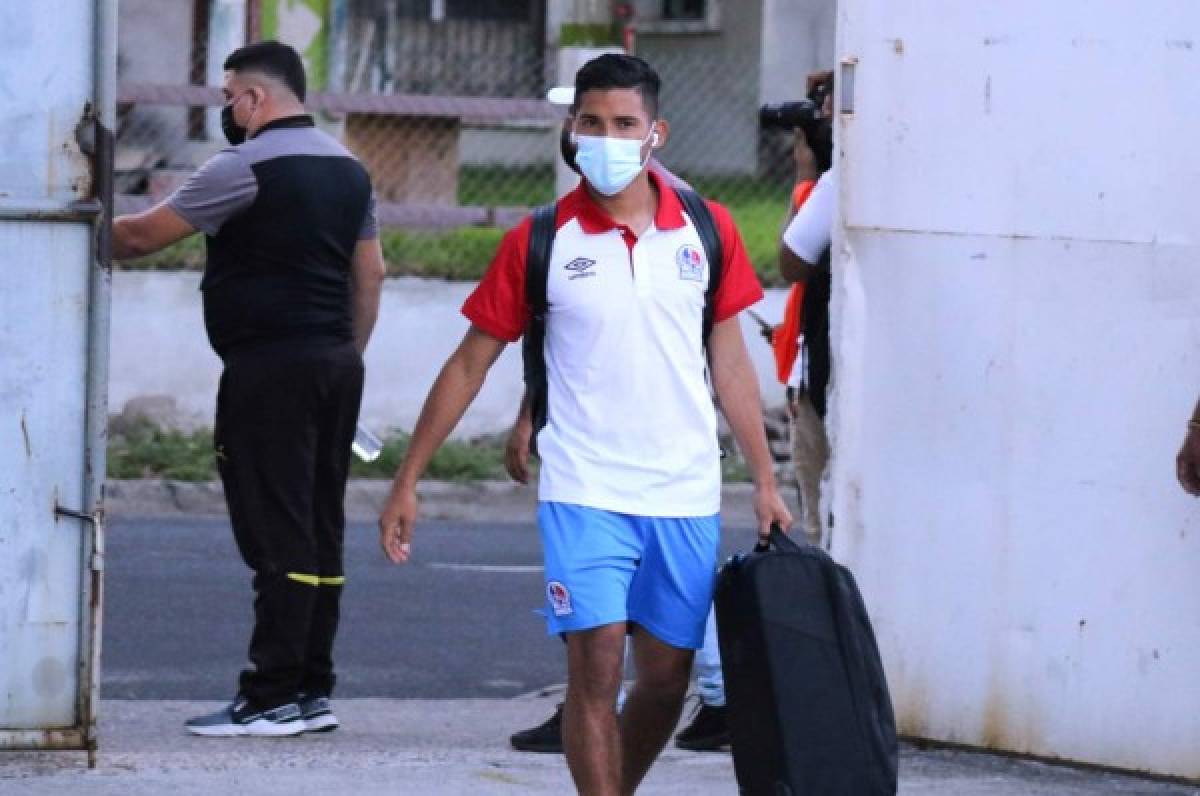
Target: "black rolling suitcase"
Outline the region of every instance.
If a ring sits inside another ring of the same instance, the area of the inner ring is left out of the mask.
[[[870,621],[851,573],[815,546],[798,544],[776,528],[766,549],[735,557],[721,569],[716,589],[715,605],[735,768],[740,793],[750,796],[871,796],[897,793],[897,742],[891,701]]]

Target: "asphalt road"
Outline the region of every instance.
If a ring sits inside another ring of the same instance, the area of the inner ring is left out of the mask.
[[[400,567],[389,564],[380,554],[373,526],[352,522],[346,534],[346,585],[336,657],[339,669],[338,697],[436,698],[508,697],[564,682],[565,662],[561,642],[546,635],[543,620],[533,612],[543,601],[539,539],[533,524],[427,522],[418,527],[414,563]],[[106,594],[103,639],[102,697],[132,699],[229,699],[236,689],[236,673],[243,667],[252,618],[250,576],[239,557],[226,520],[205,518],[113,518],[108,527]],[[727,553],[753,544],[751,529],[726,529],[724,546]]]

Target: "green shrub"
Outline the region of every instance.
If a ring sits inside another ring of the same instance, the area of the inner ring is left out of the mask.
[[[601,47],[616,46],[620,44],[620,38],[613,24],[564,23],[560,26],[559,37],[559,45],[563,47],[573,46],[580,47]]]
[[[555,172],[552,164],[532,166],[464,166],[459,171],[458,201],[460,205],[491,207],[522,206],[531,207],[550,202],[555,198]]]
[[[443,444],[435,454],[425,474],[426,478],[445,481],[467,481],[500,478],[505,477],[503,444],[491,437],[480,440],[470,441],[450,440]],[[356,457],[352,459],[351,474],[356,477],[377,478],[392,478],[408,449],[410,437],[406,432],[388,438],[380,455],[374,462],[363,462]]]
[[[744,460],[734,452],[727,450],[727,455],[721,461],[722,483],[744,482],[748,482],[752,480],[750,472]]]
[[[476,281],[482,277],[505,231],[494,227],[465,227],[445,232],[417,232],[385,229],[381,235],[381,243],[390,276],[416,276],[457,281]]]
[[[107,476],[114,479],[160,478],[183,481],[207,481],[217,478],[211,429],[204,429],[188,432],[162,428],[148,420],[141,419],[129,424],[122,424],[110,433],[108,451]],[[502,436],[489,436],[470,441],[448,440],[433,457],[425,475],[427,479],[459,482],[508,478],[504,468],[504,444]],[[392,478],[407,451],[410,440],[409,434],[400,433],[388,438],[379,457],[374,462],[364,462],[356,457],[351,457],[351,476],[361,478]],[[723,478],[726,482],[750,480],[746,465],[731,447],[727,446],[731,452],[721,462]],[[531,460],[531,472],[536,477],[537,461]]]
[[[156,253],[135,259],[118,261],[117,266],[123,270],[146,271],[202,270],[205,263],[205,241],[202,235],[196,234],[175,243]]]
[[[189,432],[161,428],[147,420],[139,420],[110,435],[107,462],[107,477],[118,479],[149,478],[163,478],[186,481],[210,480],[217,477],[211,430],[205,429]]]

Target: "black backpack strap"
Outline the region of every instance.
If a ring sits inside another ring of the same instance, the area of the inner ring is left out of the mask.
[[[722,277],[723,253],[722,242],[710,209],[701,196],[693,190],[681,188],[675,189],[701,240],[709,265],[709,278],[705,293],[705,302],[703,312],[702,339],[706,347],[713,325],[715,297]]]
[[[547,418],[547,381],[544,351],[548,272],[556,229],[556,202],[536,208],[533,212],[525,275],[525,292],[530,318],[522,342],[522,352],[526,397],[532,412],[534,435],[545,426]]]

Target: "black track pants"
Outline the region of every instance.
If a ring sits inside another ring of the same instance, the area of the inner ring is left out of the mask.
[[[243,559],[253,571],[255,626],[248,650],[252,667],[241,674],[240,690],[256,707],[267,708],[294,701],[299,692],[330,695],[334,684],[332,650],[338,623],[343,574],[344,497],[352,442],[363,389],[363,363],[351,343],[314,348],[257,351],[228,360],[220,381],[214,442],[234,534]]]

